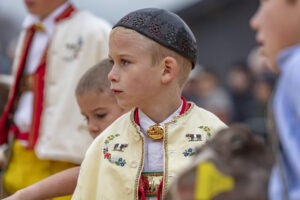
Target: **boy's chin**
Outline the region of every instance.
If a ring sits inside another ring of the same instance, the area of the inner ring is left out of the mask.
[[[127,102],[123,100],[117,99],[117,103],[121,108],[125,110],[129,110],[134,107],[134,106]]]

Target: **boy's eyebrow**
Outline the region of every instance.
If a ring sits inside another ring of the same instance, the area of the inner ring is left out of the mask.
[[[92,111],[105,110],[107,109],[104,107],[98,107],[92,110]]]

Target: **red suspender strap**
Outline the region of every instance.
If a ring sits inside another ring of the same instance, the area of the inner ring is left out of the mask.
[[[20,61],[17,71],[14,85],[13,85],[8,102],[6,105],[3,115],[1,116],[0,123],[0,144],[4,144],[7,140],[8,133],[10,124],[8,123],[9,119],[9,115],[13,108],[13,105],[17,95],[17,91],[20,79],[25,65],[27,56],[31,42],[32,41],[35,30],[32,26],[26,32],[24,43],[24,45]]]
[[[36,75],[33,87],[34,97],[34,106],[32,122],[30,131],[29,136],[28,145],[28,149],[33,149],[38,139],[39,134],[39,130],[41,122],[41,118],[43,109],[44,87],[44,79],[46,71],[46,66],[47,52],[48,48],[46,48],[46,49],[38,67],[36,73]],[[75,10],[75,8],[71,5],[65,9],[61,15],[60,15],[55,19],[56,23],[62,20],[69,18]]]

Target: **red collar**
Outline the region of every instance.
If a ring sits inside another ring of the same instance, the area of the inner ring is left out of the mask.
[[[76,9],[73,5],[69,5],[59,16],[55,18],[55,21],[56,23],[64,19],[66,19],[70,17],[71,15]]]
[[[181,98],[183,102],[183,104],[181,110],[179,114],[180,115],[184,114],[190,107],[191,105],[188,103],[186,101],[184,97],[181,97]],[[140,126],[138,111],[138,108],[135,108],[134,113],[134,120],[137,125]]]

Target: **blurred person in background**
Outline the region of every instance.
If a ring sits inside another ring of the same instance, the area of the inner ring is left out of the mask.
[[[234,124],[228,128],[222,130],[213,138],[204,145],[197,149],[193,160],[189,166],[179,174],[171,185],[165,199],[168,200],[267,200],[268,196],[267,190],[269,177],[272,169],[273,159],[271,151],[258,136],[253,133],[247,126],[240,124]]]
[[[77,82],[81,76],[88,68],[107,56],[108,52],[108,38],[111,27],[107,22],[94,16],[88,12],[77,10],[69,0],[24,0],[28,13],[23,22],[23,27],[16,50],[13,67],[14,80],[9,99],[4,112],[0,120],[0,142],[3,151],[8,138],[16,138],[10,141],[10,156],[6,166],[3,179],[5,190],[9,195],[40,180],[57,172],[81,163],[86,149],[92,140],[89,136],[73,94]],[[69,196],[61,199],[70,199]]]
[[[270,123],[274,125],[269,127],[272,129],[270,133],[272,145],[277,159],[277,163],[273,168],[269,186],[269,198],[273,200],[300,200],[300,161],[299,157],[300,153],[300,81],[300,19],[300,0],[272,0],[270,1],[261,1],[260,5],[257,11],[250,21],[252,28],[257,31],[256,39],[260,46],[260,53],[267,57],[269,61],[273,71],[280,74],[277,81],[275,93],[271,103],[272,107],[270,110]]]
[[[233,108],[230,97],[226,91],[221,87],[219,79],[217,73],[213,71],[206,68],[201,70],[195,71],[189,78],[187,83],[188,91],[193,91],[188,94],[191,95],[186,98],[191,99],[199,106],[212,112],[220,118],[223,122],[227,124],[231,122]],[[187,89],[183,90],[187,92]],[[186,95],[188,93],[183,94]]]
[[[240,62],[234,62],[229,68],[229,70],[226,75],[226,85],[232,100],[234,109],[232,121],[235,122],[245,122],[253,116],[254,103],[252,91],[252,86],[253,82],[252,79],[252,75],[246,63],[242,62],[238,61]]]

